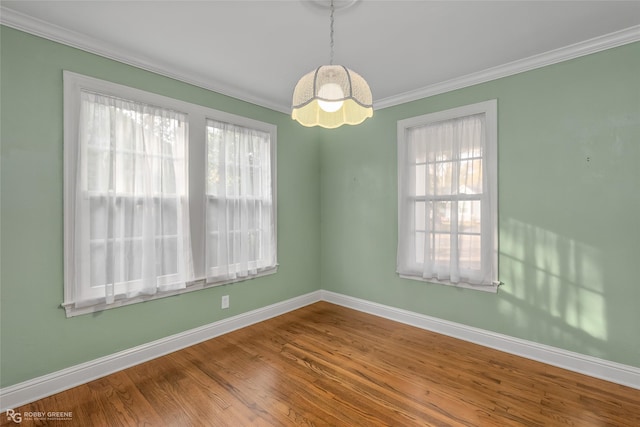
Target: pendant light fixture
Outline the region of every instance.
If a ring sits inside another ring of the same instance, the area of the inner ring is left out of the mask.
[[[356,125],[373,116],[372,94],[367,82],[357,73],[341,65],[333,65],[334,43],[334,1],[331,0],[330,7],[331,12],[330,17],[331,22],[330,33],[330,65],[323,65],[303,76],[297,84],[294,90],[292,106],[292,118],[307,127],[318,126],[326,128],[336,128],[344,124]]]

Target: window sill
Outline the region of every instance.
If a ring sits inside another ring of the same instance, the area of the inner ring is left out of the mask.
[[[124,299],[116,299],[112,304],[101,303],[80,307],[76,307],[74,302],[64,303],[60,306],[65,309],[66,317],[68,318],[97,312],[138,303],[184,294],[195,291],[221,286],[271,275],[277,273],[277,265],[271,269],[263,271],[253,276],[240,278],[233,280],[209,283],[203,278],[189,283],[185,288],[176,290],[160,292],[153,295],[145,295]]]
[[[449,281],[446,281],[434,279],[427,279],[417,276],[406,275],[398,273],[400,278],[407,279],[424,282],[448,286],[459,288],[468,289],[492,293],[497,293],[501,282],[495,282],[489,285],[474,285],[466,283],[461,282],[457,283],[453,283]]]

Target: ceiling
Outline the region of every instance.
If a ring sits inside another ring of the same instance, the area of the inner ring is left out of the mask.
[[[225,94],[288,113],[294,86],[302,75],[330,61],[329,9],[314,2],[294,0],[178,1],[3,1],[0,18],[3,24],[71,45]],[[361,0],[357,2],[338,0],[335,16],[335,63],[349,67],[367,79],[373,93],[375,108],[382,107],[529,69],[621,44],[640,40],[640,1],[391,1]]]

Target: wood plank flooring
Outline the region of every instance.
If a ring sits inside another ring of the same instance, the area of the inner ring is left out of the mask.
[[[219,337],[15,409],[20,413],[60,411],[72,412],[71,420],[23,420],[22,425],[98,426],[395,426],[433,425],[439,426],[640,426],[640,391],[557,368],[324,302],[319,302],[276,318]],[[1,426],[16,425],[2,413]]]

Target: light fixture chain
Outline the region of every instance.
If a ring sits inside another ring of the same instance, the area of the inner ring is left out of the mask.
[[[331,0],[330,5],[330,22],[331,20],[330,27],[330,65],[333,65],[334,53],[334,0]]]

